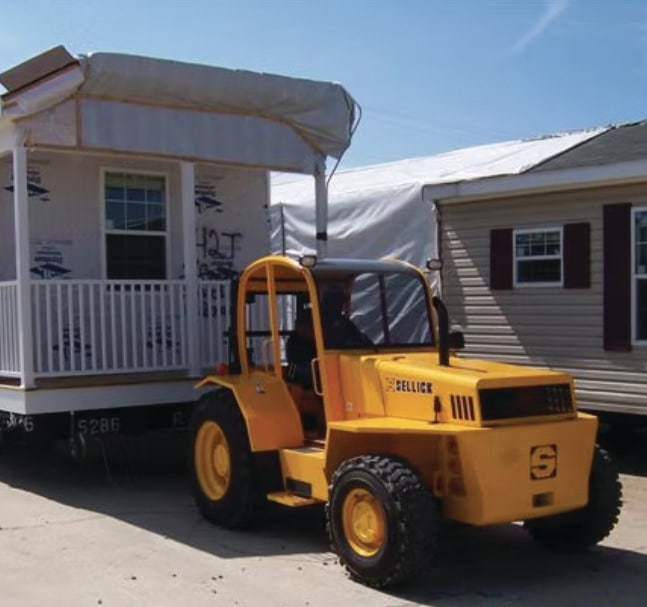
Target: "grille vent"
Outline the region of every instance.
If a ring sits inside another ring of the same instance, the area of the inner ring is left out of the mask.
[[[473,397],[469,396],[451,395],[451,399],[452,417],[457,420],[475,421],[475,415]]]
[[[480,390],[479,395],[481,407],[481,416],[484,421],[527,417],[570,413],[574,411],[570,384],[556,384],[554,385],[531,386],[511,388],[485,389]]]

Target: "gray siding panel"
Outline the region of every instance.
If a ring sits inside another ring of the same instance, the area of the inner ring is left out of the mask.
[[[608,352],[603,349],[603,292],[602,207],[606,204],[630,202],[637,206],[647,205],[647,183],[638,186],[610,188],[502,200],[440,205],[442,225],[443,294],[450,311],[451,322],[464,328],[467,345],[463,356],[488,358],[519,364],[532,364],[568,371],[575,375],[579,401],[583,408],[647,413],[647,347],[635,346],[631,352]],[[528,287],[502,291],[490,291],[490,261],[489,254],[490,230],[504,228],[552,227],[577,222],[589,222],[591,230],[591,287],[586,289]]]

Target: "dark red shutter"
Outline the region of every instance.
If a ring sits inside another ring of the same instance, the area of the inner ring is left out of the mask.
[[[583,289],[590,288],[590,223],[574,223],[564,225],[563,238],[563,255],[564,277],[564,287],[567,289]]]
[[[631,224],[631,203],[623,203],[603,206],[603,275],[604,294],[603,299],[604,311],[603,315],[604,329],[604,349],[612,351],[631,351]]]
[[[512,289],[513,285],[513,261],[512,238],[513,232],[511,228],[499,229],[491,230],[490,235],[490,289],[495,290]]]

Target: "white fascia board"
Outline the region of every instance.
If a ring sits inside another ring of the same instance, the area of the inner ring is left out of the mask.
[[[137,384],[86,386],[68,388],[24,390],[12,388],[0,388],[0,410],[26,415],[54,413],[65,413],[71,411],[86,411],[106,409],[116,407],[138,407],[161,404],[191,402],[195,401],[210,388],[195,389],[195,379],[188,380],[152,382]]]
[[[10,152],[14,149],[17,140],[16,133],[16,128],[12,122],[8,120],[2,120],[0,117],[0,156]]]
[[[485,199],[506,197],[551,191],[562,191],[590,187],[647,181],[647,159],[606,165],[582,167],[503,176],[477,180],[443,184],[428,184],[423,187],[423,200],[430,202],[441,202],[445,204],[453,204]]]

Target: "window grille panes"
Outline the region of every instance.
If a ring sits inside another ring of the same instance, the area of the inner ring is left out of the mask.
[[[166,231],[166,209],[165,192],[166,188],[165,177],[161,176],[139,175],[109,172],[105,176],[106,230],[146,231],[161,232]]]
[[[544,284],[549,285],[562,284],[562,233],[561,229],[537,230],[527,230],[515,232],[514,247],[516,278],[516,284]]]
[[[106,269],[108,279],[164,279],[166,275],[166,177],[162,175],[132,174],[125,172],[110,171],[104,174],[105,229],[106,233]]]

